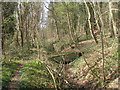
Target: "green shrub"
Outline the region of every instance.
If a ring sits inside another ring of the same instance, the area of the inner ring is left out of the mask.
[[[14,70],[18,65],[20,63],[17,63],[11,60],[12,61],[7,62],[8,60],[5,62],[3,62],[2,67],[2,86],[3,88],[7,88],[9,82],[12,77],[12,74]]]
[[[52,81],[51,77],[45,67],[45,65],[44,65],[38,61],[32,61],[23,66],[21,73],[21,77],[19,85],[20,88],[50,88],[50,83],[51,85]]]

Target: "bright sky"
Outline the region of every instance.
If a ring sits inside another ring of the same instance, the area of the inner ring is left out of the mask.
[[[45,27],[46,26],[46,22],[48,15],[48,9],[47,9],[49,5],[50,1],[49,3],[50,0],[46,0],[42,3],[45,3],[42,5],[44,5],[42,17],[42,20],[40,22],[42,27]],[[47,7],[47,8],[46,9],[46,7]]]

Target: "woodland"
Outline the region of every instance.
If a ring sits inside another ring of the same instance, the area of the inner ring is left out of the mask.
[[[0,2],[0,13],[2,24],[0,31],[1,51],[2,54],[0,58],[2,64],[0,68],[1,72],[0,73],[1,80],[0,83],[2,86],[2,90],[42,90],[46,89],[65,90],[77,90],[81,89],[90,90],[119,90],[119,76],[120,68],[119,70],[120,50],[120,2],[88,2],[84,0],[83,2]]]

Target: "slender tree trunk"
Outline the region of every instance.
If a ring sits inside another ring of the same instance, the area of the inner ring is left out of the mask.
[[[112,2],[110,0],[109,5],[109,24],[111,35],[112,37],[116,37],[116,25],[113,17],[112,8]]]
[[[18,8],[17,6],[17,10],[15,12],[16,24],[16,31],[14,31],[13,42],[13,44],[14,42],[16,47],[19,46],[19,37],[18,39],[19,35],[19,25],[18,12],[17,13]]]
[[[21,45],[23,48],[24,44],[24,40],[23,35],[23,31],[21,29],[20,33],[21,31]]]
[[[0,58],[2,58],[2,53],[3,47],[4,43],[3,45],[4,40],[3,42],[2,29],[2,4],[0,4],[0,19],[1,17],[0,22]],[[3,85],[1,83],[0,81],[0,85]],[[1,77],[0,79],[1,81]],[[1,86],[0,88],[1,90]],[[1,66],[1,65],[0,64],[0,66]]]
[[[2,43],[3,45],[2,36],[3,38],[2,33],[2,4],[0,2],[0,60],[2,60],[2,52],[4,51],[2,51],[3,49],[2,46],[3,48]],[[1,79],[0,84],[0,90],[2,90],[2,61],[0,63],[0,81]]]
[[[91,6],[93,9],[95,17],[95,21],[97,25],[97,27],[100,31],[101,41],[102,55],[102,66],[103,80],[103,87],[105,84],[105,75],[104,68],[105,70],[104,66],[104,62],[105,58],[104,53],[104,26],[103,28],[104,25],[103,20],[101,15],[100,17],[101,13],[102,3],[98,3],[99,7],[99,10],[97,12],[94,7],[95,7],[95,3],[91,3]],[[101,23],[98,23],[98,19],[100,22]],[[98,14],[98,18],[97,20],[97,16]]]
[[[119,26],[118,29],[118,75],[120,75],[120,26],[118,25]],[[120,3],[119,1],[118,6],[119,9],[118,14],[118,18],[120,21]],[[119,81],[118,86],[118,89],[120,89],[120,83]],[[119,78],[118,82],[119,80],[120,81],[120,77]]]
[[[24,11],[23,11],[22,3],[18,4],[18,15],[19,17],[18,17],[18,21],[19,21],[19,31],[20,31],[20,37],[21,37],[21,46],[23,47],[24,44],[24,35],[23,34],[24,34],[23,28],[25,27],[23,26],[24,20],[23,20],[23,14],[22,13],[24,13]],[[21,12],[23,12],[21,13]]]
[[[5,44],[4,46],[5,40],[5,30],[2,29],[2,20],[0,18],[0,26],[1,24],[0,31],[0,37],[1,43],[0,41],[1,47],[1,52],[4,56],[5,52],[4,54]],[[2,10],[1,9],[0,13],[2,19],[4,19],[4,15],[3,18],[1,14],[2,14],[1,12]],[[0,4],[0,9],[2,8],[2,4]]]
[[[102,66],[103,80],[103,87],[104,87],[106,79],[105,76],[105,66],[104,65],[105,61],[104,48],[104,27],[103,29],[104,24],[102,19],[103,18],[99,16],[100,21],[101,25],[100,26],[101,37],[101,41],[102,55]],[[99,3],[99,14],[103,13],[102,12],[101,10],[102,8],[102,3],[103,2]]]
[[[89,39],[89,35],[90,31],[87,29],[89,29],[88,20],[87,20],[84,27],[84,30],[86,34],[86,39]]]
[[[55,10],[54,7],[54,3],[50,3],[52,4],[52,10],[53,18],[55,22],[56,27],[56,31],[58,40],[60,40],[59,32],[58,23]]]
[[[29,17],[27,17],[26,22],[26,39],[27,49],[29,50],[30,49],[30,45],[29,36]]]
[[[68,8],[67,4],[68,5],[67,3],[63,3],[63,4],[66,8],[66,11],[67,15],[66,13],[67,17],[68,28],[68,32],[69,34],[70,40],[74,42],[75,39],[74,39],[73,35],[71,22],[70,18],[70,14]]]
[[[84,1],[88,14],[88,21],[89,27],[91,34],[94,39],[96,43],[98,43],[97,39],[93,31],[94,28],[93,27],[91,24],[91,19],[92,17],[93,19],[93,15],[91,18],[92,13],[91,11],[90,13],[90,8],[86,2],[87,1]]]

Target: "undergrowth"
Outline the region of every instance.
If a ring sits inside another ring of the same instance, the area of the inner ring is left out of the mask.
[[[10,80],[11,80],[13,72],[15,69],[16,67],[17,69],[17,67],[20,63],[22,61],[15,60],[3,59],[2,62],[3,60],[2,67],[2,86],[3,88],[7,88]]]
[[[78,76],[74,79],[78,80],[75,82],[80,82],[85,85],[89,87],[89,88],[91,87],[95,87],[99,88],[103,87],[102,82],[103,84],[103,74],[102,69],[103,69],[102,67],[103,63],[102,65],[102,60],[101,45],[97,44],[92,44],[90,48],[86,49],[84,56],[81,57],[77,59],[70,63],[71,66],[73,66],[69,69],[75,74],[73,75]],[[109,81],[112,82],[113,80],[117,78],[117,73],[115,73],[118,68],[118,62],[117,55],[118,57],[117,50],[117,43],[116,45],[117,40],[115,39],[116,40],[110,39],[108,39],[109,41],[108,45],[110,46],[104,48],[105,59],[104,60],[104,70],[105,74],[106,82],[105,86],[106,85],[110,83],[106,83]],[[85,61],[86,59],[86,63]]]
[[[39,61],[35,61],[37,60],[33,61],[32,61],[24,65],[21,72],[21,76],[19,84],[19,88],[22,90],[24,88],[48,88],[53,87],[53,79],[52,81],[51,77],[46,69],[44,64],[43,64]]]

